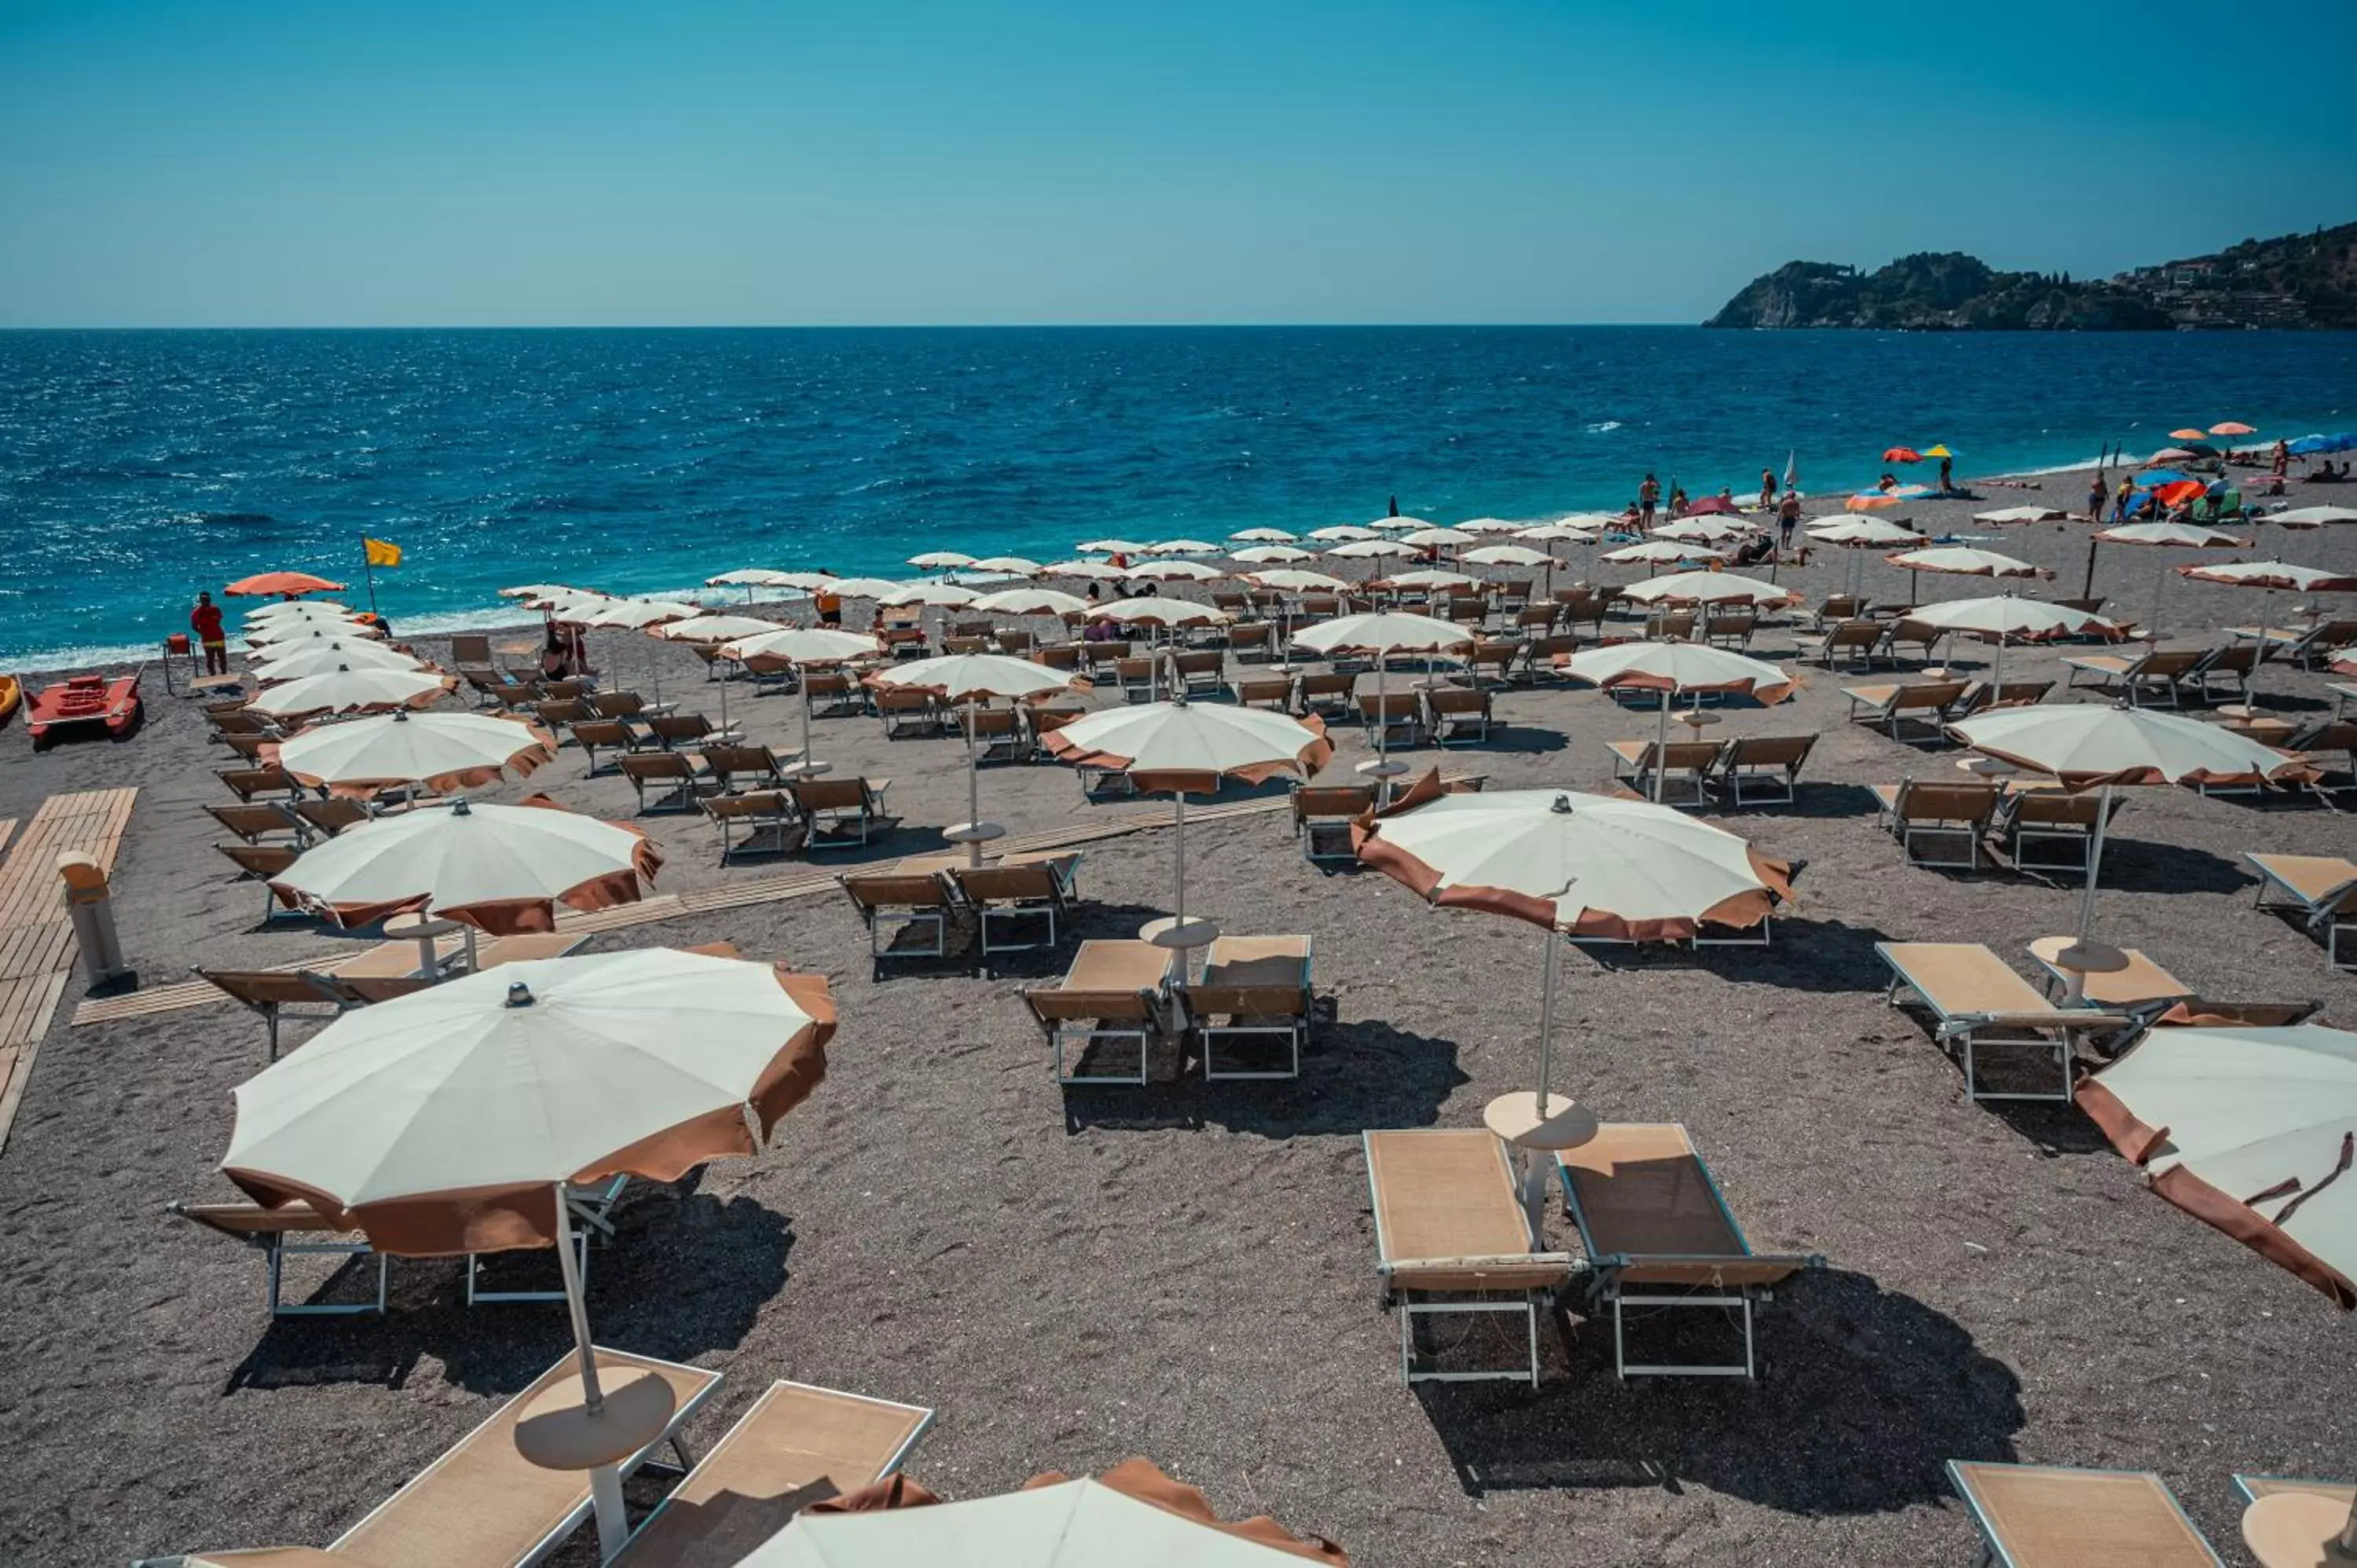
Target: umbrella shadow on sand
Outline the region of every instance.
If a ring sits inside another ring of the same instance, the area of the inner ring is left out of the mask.
[[[753,1328],[760,1308],[787,1284],[791,1220],[747,1197],[720,1197],[694,1191],[694,1174],[678,1186],[640,1183],[612,1213],[617,1235],[590,1250],[586,1298],[597,1343],[674,1361],[733,1348]],[[511,1395],[574,1349],[563,1301],[463,1305],[463,1259],[393,1259],[386,1316],[276,1318],[228,1379],[222,1392],[338,1383],[368,1383],[400,1389],[421,1359],[439,1361],[445,1380],[473,1394]],[[499,1290],[554,1290],[558,1277],[553,1254],[545,1249],[488,1259],[481,1284]],[[374,1290],[375,1261],[362,1258],[347,1264],[319,1294],[356,1300]],[[290,1279],[288,1302],[305,1299]]]
[[[1201,1129],[1212,1125],[1277,1139],[1299,1135],[1355,1135],[1365,1129],[1434,1126],[1454,1090],[1471,1080],[1458,1065],[1457,1042],[1405,1031],[1380,1021],[1333,1022],[1322,998],[1319,1020],[1303,1054],[1299,1079],[1203,1082],[1199,1067],[1176,1083],[1070,1088],[1064,1093],[1066,1131],[1075,1134],[1086,1129]]]
[[[1774,918],[1771,946],[1734,945],[1599,944],[1585,949],[1585,955],[1600,969],[1615,971],[1669,968],[1709,971],[1731,982],[1754,982],[1790,991],[1833,993],[1882,992],[1889,974],[1876,951],[1876,944],[1892,940],[1878,929],[1856,927],[1837,920],[1817,920],[1781,916]]]
[[[1546,1354],[1544,1385],[1418,1383],[1415,1390],[1469,1496],[1506,1489],[1657,1488],[1675,1493],[1691,1485],[1799,1515],[1882,1513],[1942,1500],[1950,1496],[1943,1467],[1949,1458],[2011,1461],[2025,1418],[2018,1376],[2005,1364],[1980,1352],[1964,1326],[1910,1296],[1883,1290],[1864,1274],[1821,1271],[1789,1283],[1757,1319],[1763,1375],[1757,1384],[1735,1379],[1614,1379],[1609,1318],[1556,1319],[1564,1337]],[[1733,1343],[1734,1329],[1713,1323],[1706,1326]]]

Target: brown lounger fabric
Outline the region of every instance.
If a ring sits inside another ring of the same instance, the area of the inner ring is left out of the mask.
[[[1570,1275],[1567,1261],[1533,1253],[1527,1224],[1501,1145],[1486,1129],[1369,1131],[1365,1143],[1382,1251],[1392,1285],[1397,1289],[1464,1292],[1543,1288],[1562,1283]],[[1497,1260],[1478,1267],[1458,1266],[1457,1260]],[[1432,1260],[1435,1266],[1397,1266]]]
[[[1952,1466],[1971,1493],[1989,1531],[2014,1568],[2099,1568],[2105,1564],[2135,1565],[2138,1568],[2217,1568],[2218,1559],[2186,1520],[2161,1482],[2152,1475],[1960,1462]]]
[[[1721,1203],[1711,1177],[1682,1124],[1608,1123],[1587,1143],[1562,1152],[1559,1158],[1597,1259],[1663,1257],[1681,1260],[1656,1263],[1635,1262],[1619,1271],[1623,1283],[1740,1285],[1771,1283],[1798,1272],[1800,1262],[1791,1258],[1753,1259],[1746,1240]]]
[[[693,1568],[737,1562],[784,1528],[801,1509],[876,1483],[929,1423],[931,1412],[781,1380],[772,1385],[696,1466],[612,1563],[619,1568]]]

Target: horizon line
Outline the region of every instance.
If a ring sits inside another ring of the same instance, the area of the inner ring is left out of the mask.
[[[919,321],[831,322],[627,322],[484,323],[480,322],[124,324],[90,323],[35,324],[0,322],[0,332],[425,331],[779,331],[937,330],[983,331],[1062,329],[1087,330],[1265,330],[1331,329],[1607,328],[1704,328],[1700,321],[1446,320],[1391,321],[1318,320],[1281,321],[1060,321],[997,322]]]

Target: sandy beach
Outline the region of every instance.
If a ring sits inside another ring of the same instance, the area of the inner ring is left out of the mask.
[[[1382,875],[1306,863],[1282,811],[1189,828],[1189,901],[1234,933],[1309,933],[1330,1012],[1296,1082],[1060,1090],[1017,988],[1070,958],[870,970],[866,932],[840,894],[755,904],[599,934],[588,950],[719,941],[828,977],[843,1015],[825,1082],[761,1155],[632,1191],[588,1278],[599,1342],[723,1370],[728,1381],[690,1434],[708,1443],[775,1378],[793,1378],[935,1408],[908,1473],[952,1498],[1147,1455],[1233,1516],[1259,1512],[1340,1541],[1358,1564],[1966,1563],[1978,1540],[1941,1470],[1953,1457],[2157,1470],[2229,1563],[2242,1557],[2233,1473],[2345,1476],[2357,1468],[2357,1414],[2343,1397],[2352,1324],[2321,1295],[2154,1196],[2075,1108],[1975,1105],[1919,1019],[1885,1005],[1878,940],[1986,941],[2030,976],[2029,939],[2071,929],[2077,886],[1993,870],[1969,876],[1904,867],[1864,787],[1953,772],[1954,747],[1910,746],[1846,720],[1847,674],[1810,669],[1792,704],[1727,709],[1717,736],[1822,732],[1796,802],[1717,819],[1803,871],[1770,949],[1575,949],[1566,955],[1555,1082],[1611,1119],[1684,1122],[1758,1248],[1826,1257],[1761,1315],[1762,1380],[1615,1381],[1609,1322],[1572,1310],[1542,1330],[1543,1385],[1401,1383],[1394,1318],[1379,1309],[1361,1130],[1479,1124],[1483,1102],[1532,1079],[1542,938],[1526,925],[1425,906]],[[385,1318],[269,1320],[260,1256],[167,1214],[174,1199],[224,1198],[231,1088],[265,1065],[261,1021],[225,1004],[77,1028],[78,979],[46,1038],[0,1164],[0,1422],[13,1435],[0,1491],[0,1563],[109,1563],[208,1547],[325,1544],[567,1349],[561,1307],[459,1305],[457,1261],[397,1262]],[[260,924],[263,897],[214,851],[225,751],[151,671],[142,734],[34,755],[17,725],[0,734],[0,816],[24,819],[57,792],[136,784],[113,901],[142,986],[292,960],[343,941],[295,920]],[[2135,790],[2107,857],[2095,928],[2221,999],[2322,999],[2326,1021],[2357,1026],[2357,985],[2293,924],[2253,909],[2246,851],[2357,854],[2357,820],[2304,796],[2256,800]],[[1608,740],[1652,735],[1652,714],[1544,683],[1501,693],[1491,742],[1415,757],[1507,787],[1609,788]],[[952,739],[890,740],[867,718],[820,721],[815,748],[843,775],[889,777],[898,832],[816,864],[824,871],[927,851],[966,810],[962,746]],[[2038,596],[2076,596],[2088,559],[2083,522],[1985,529],[1971,512],[2029,503],[2083,509],[2087,477],[2053,473],[1899,513],[2052,569]],[[1126,936],[1169,900],[1171,838],[1149,830],[1087,846],[1079,936]],[[1070,768],[1044,763],[986,769],[984,814],[1022,834],[1137,810],[1085,802]],[[777,876],[804,860],[718,866],[716,833],[699,814],[651,814],[668,894]],[[609,632],[593,645],[613,684],[661,658],[662,691],[716,715],[719,693],[687,650]],[[2259,617],[2260,595],[2171,579],[2163,641],[2196,645]],[[632,820],[630,787],[570,750],[499,800],[542,789],[580,811]],[[2096,557],[2093,592],[2142,623],[2158,572],[2192,553],[2112,547]],[[2357,570],[2357,532],[2262,529],[2250,555]],[[2295,719],[2329,714],[2328,676],[2266,668],[2263,702]],[[1910,575],[1866,560],[1876,600],[1977,596],[1986,580]],[[760,742],[794,744],[799,707],[736,688],[728,710]],[[1849,557],[1828,550],[1780,575],[1814,603],[1846,581]],[[2058,678],[2069,648],[2007,651],[2007,678]],[[2351,488],[2293,484],[2289,505],[2340,502]],[[1752,651],[1789,662],[1793,631],[1774,626]],[[1336,733],[1343,768],[1365,755],[1357,727]],[[539,1280],[547,1258],[520,1255],[500,1267]],[[595,1560],[586,1530],[559,1562]]]

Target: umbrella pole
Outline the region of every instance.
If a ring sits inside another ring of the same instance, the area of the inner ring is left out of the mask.
[[[976,703],[971,695],[966,704],[965,724],[965,745],[969,779],[969,805],[968,828],[978,828],[980,822],[978,797],[978,766],[975,744]],[[983,842],[977,835],[968,845],[970,866],[979,869],[984,864]]]
[[[1545,945],[1540,1050],[1540,1067],[1537,1089],[1537,1115],[1544,1122],[1549,1114],[1553,1025],[1559,964],[1560,937],[1551,922],[1544,931]]]
[[[1184,898],[1185,871],[1184,835],[1186,821],[1186,792],[1181,787],[1174,792],[1174,929],[1185,926]]]
[[[2168,574],[2168,568],[2165,562],[2157,575],[2150,619],[2148,625],[2148,636],[2157,646],[2159,639],[2159,619],[2162,595]]]
[[[2105,783],[2099,793],[2097,821],[2093,826],[2088,856],[2088,870],[2078,922],[2077,939],[2082,944],[2088,940],[2112,801],[2112,785]]]
[[[801,723],[802,747],[802,763],[806,766],[813,760],[811,726],[812,723],[812,703],[807,685],[807,672],[797,666],[797,685],[802,701],[802,718]]]
[[[2256,678],[2270,650],[2272,598],[2276,590],[2270,587],[2264,591],[2259,634],[2252,670],[2245,684],[2245,706],[2255,709],[2257,705]]]
[[[1650,798],[1656,805],[1662,801],[1668,720],[1673,693],[1665,688],[1660,694],[1656,746],[1652,762],[1652,779]]]
[[[2006,634],[2002,627],[1997,636],[1991,681],[1991,701],[1995,703],[2001,702],[2003,686],[2003,658],[2007,644]]]
[[[565,1184],[554,1185],[555,1239],[562,1278],[575,1336],[582,1381],[584,1409],[593,1416],[603,1409],[604,1397],[599,1385],[579,1273],[576,1263]],[[590,1470],[593,1503],[598,1531],[601,1561],[609,1561],[627,1544],[630,1531],[618,1467],[608,1464]]]

